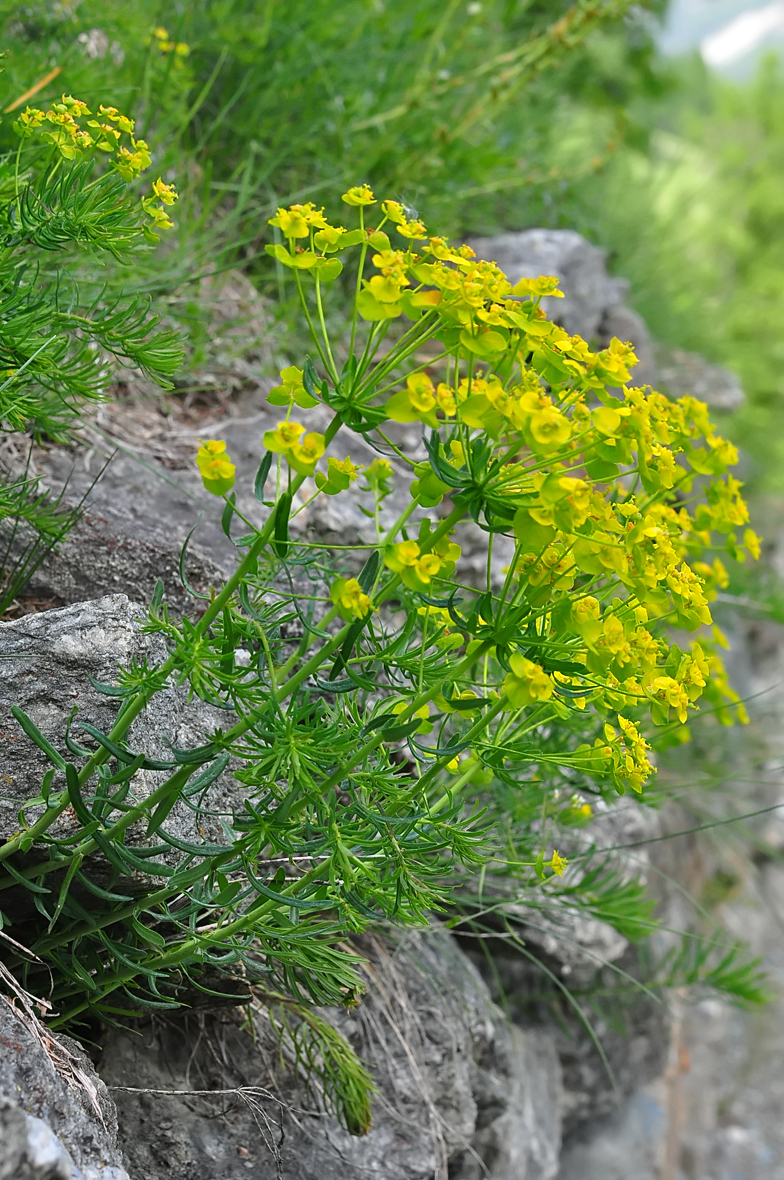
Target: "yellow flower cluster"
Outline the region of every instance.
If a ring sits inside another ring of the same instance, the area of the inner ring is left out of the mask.
[[[291,467],[300,474],[312,475],[319,459],[324,453],[325,447],[323,434],[313,432],[306,433],[304,426],[297,422],[283,421],[274,430],[265,432],[263,439],[264,445],[271,453],[284,455]]]
[[[358,579],[354,578],[348,579],[339,578],[332,585],[330,592],[331,601],[337,606],[342,616],[347,619],[352,618],[360,619],[365,618],[372,608],[372,601],[369,595],[363,591]]]
[[[418,216],[395,200],[378,201],[368,185],[357,185],[342,196],[346,206],[359,211],[359,230],[330,224],[323,209],[309,203],[279,209],[270,221],[286,242],[266,247],[277,260],[326,282],[342,269],[336,254],[354,245],[362,250],[356,310],[380,339],[387,321],[403,315],[419,327],[420,339],[438,343],[440,355],[389,384],[366,381],[362,405],[373,420],[427,425],[429,460],[415,464],[412,497],[423,508],[436,507],[447,494],[490,531],[513,536],[516,548],[502,596],[486,608],[487,621],[505,609],[527,612],[538,646],[507,645],[502,663],[509,669],[498,688],[505,709],[541,708],[561,716],[590,702],[603,716],[618,715],[587,755],[604,763],[618,790],[639,790],[652,771],[645,741],[624,710],[645,705],[656,725],[681,725],[704,694],[725,721],[728,705],[739,706],[708,636],[684,651],[652,633],[667,626],[698,632],[713,623],[709,603],[728,576],[718,556],[708,565],[703,554],[720,544],[735,561],[759,556],[759,540],[750,528],[740,483],[727,470],[738,460],[734,446],[716,434],[704,403],[690,396],[674,400],[632,383],[635,349],[617,338],[598,351],[547,318],[541,300],[563,296],[553,276],[524,277],[513,285],[495,263],[476,259],[471,249],[430,235]],[[408,589],[424,595],[440,593],[453,574],[460,547],[444,539],[433,545],[425,532],[385,545],[384,561]],[[287,421],[265,437],[266,446],[290,457],[310,439],[312,449],[296,470],[310,473],[320,438]],[[330,495],[346,487],[357,472],[350,460],[329,460],[329,474],[316,476],[319,488]],[[300,370],[282,373],[283,385],[269,396],[277,405],[305,404]],[[455,640],[462,617],[430,605],[419,609]],[[367,490],[386,487],[378,459],[366,472]],[[342,588],[339,606],[358,618],[354,590]],[[331,377],[340,398],[344,378]],[[368,227],[364,218],[375,211],[377,224]],[[552,643],[550,656],[534,654]]]
[[[55,103],[46,111],[28,106],[13,124],[14,131],[23,139],[28,139],[37,133],[44,141],[53,145],[63,159],[72,160],[90,151],[100,151],[111,157],[111,166],[128,183],[137,178],[151,163],[150,149],[145,140],[134,138],[134,121],[111,106],[99,105],[96,117],[86,117],[93,115],[85,102],[63,93],[60,102]],[[155,229],[168,229],[173,224],[164,207],[172,205],[178,198],[175,187],[159,178],[152,184],[152,194],[143,198],[141,202]],[[122,142],[125,135],[128,142]]]
[[[403,583],[411,589],[423,591],[428,588],[435,577],[448,578],[454,571],[456,562],[460,556],[461,547],[444,536],[430,549],[423,552],[419,543],[412,540],[405,540],[389,547],[385,555],[385,563],[387,567],[400,575]]]
[[[336,495],[346,490],[360,475],[362,467],[354,464],[348,456],[342,461],[329,456],[328,461],[328,475],[316,471],[315,478],[316,485],[322,493],[329,495]]]
[[[84,127],[80,121],[92,113],[85,102],[64,94],[59,102],[53,103],[49,110],[27,107],[13,124],[15,132],[23,138],[28,138],[38,132],[44,140],[53,144],[64,158],[71,160],[84,151],[95,149],[111,154],[119,153],[115,165],[121,173],[128,172],[127,179],[132,179],[150,164],[149,148],[145,141],[133,137],[134,121],[113,108],[100,104],[96,117],[87,119]],[[123,133],[129,136],[132,150],[120,144]]]
[[[597,744],[609,763],[609,768],[617,789],[624,794],[627,784],[637,793],[641,792],[644,784],[651,775],[653,769],[647,755],[649,747],[641,735],[636,725],[625,717],[618,716],[619,732],[611,724],[605,724],[604,729],[605,746],[597,738]]]
[[[183,42],[175,42],[170,36],[166,28],[160,26],[153,29],[149,40],[160,54],[164,56],[173,55],[176,67],[190,54],[190,48],[188,44]]]
[[[552,678],[537,664],[519,653],[514,653],[509,660],[511,670],[507,675],[503,683],[503,690],[510,705],[515,708],[524,707],[535,703],[547,701],[554,695],[554,684]]]
[[[167,184],[159,177],[152,185],[153,195],[142,199],[142,205],[145,211],[151,219],[156,229],[166,229],[171,228],[173,224],[164,207],[173,205],[178,198],[174,185]],[[156,204],[156,199],[161,204]]]

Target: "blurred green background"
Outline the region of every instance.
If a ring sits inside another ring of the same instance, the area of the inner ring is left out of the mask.
[[[752,496],[784,492],[784,189],[784,81],[776,50],[784,45],[784,4],[749,5],[737,0],[645,0],[603,0],[571,7],[563,0],[194,0],[158,3],[148,0],[70,0],[22,5],[4,0],[0,7],[5,53],[0,88],[4,109],[56,68],[60,71],[31,101],[44,103],[65,89],[89,101],[110,103],[135,114],[139,131],[154,143],[156,171],[181,187],[175,242],[163,247],[152,269],[127,280],[164,292],[221,268],[241,265],[286,316],[286,286],[262,248],[271,239],[267,219],[278,203],[309,199],[332,206],[345,186],[364,180],[418,210],[433,231],[455,235],[543,225],[573,227],[607,250],[611,270],[631,280],[630,300],[662,344],[696,350],[739,373],[748,401],[728,428],[746,453],[744,476]],[[196,344],[198,317],[187,300],[172,306]],[[10,115],[0,126],[1,145],[13,146]]]

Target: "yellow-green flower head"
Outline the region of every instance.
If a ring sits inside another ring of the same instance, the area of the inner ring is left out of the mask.
[[[388,219],[397,225],[402,225],[406,223],[406,217],[404,208],[400,203],[393,200],[385,200],[382,204],[382,210]]]
[[[125,180],[129,181],[135,178],[139,173],[147,168],[151,162],[151,155],[146,141],[132,139],[133,151],[123,145],[119,146],[114,163],[115,168]],[[148,201],[153,201],[154,197],[148,197]]]
[[[88,120],[88,126],[94,130],[95,134],[95,145],[100,150],[112,153],[116,148],[121,135],[120,131],[113,127],[107,123],[102,123],[96,120]]]
[[[550,859],[547,863],[554,874],[560,877],[563,876],[564,871],[568,864],[568,860],[560,855],[557,850],[554,850]],[[590,816],[590,807],[588,807],[588,813]]]
[[[314,432],[309,432],[291,447],[288,453],[288,460],[294,468],[302,474],[311,474],[318,460],[324,453],[325,448],[324,435]]]
[[[135,124],[133,120],[122,114],[114,107],[107,107],[101,104],[98,110],[98,114],[116,123],[120,131],[132,134],[134,130]]]
[[[415,219],[404,223],[397,226],[398,233],[407,238],[417,240],[421,240],[427,237],[427,231],[424,224],[421,220]]]
[[[423,583],[428,584],[438,574],[442,564],[441,558],[436,553],[427,553],[416,560],[413,567],[418,577]]]
[[[156,228],[167,229],[173,227],[173,223],[163,208],[152,203],[153,198],[142,198],[142,205],[145,211],[151,219]]]
[[[235,480],[235,466],[226,452],[226,444],[224,440],[201,440],[201,445],[197,453],[196,460],[206,490],[215,495],[223,495],[233,487]]]
[[[283,236],[287,238],[305,238],[309,236],[309,228],[306,218],[299,210],[278,208],[276,215],[269,220],[269,224],[275,226],[280,229]]]
[[[372,461],[364,472],[367,483],[365,490],[371,490],[377,492],[382,498],[391,491],[390,482],[393,475],[393,469],[391,463],[383,457]]]
[[[420,549],[418,544],[414,541],[405,541],[398,543],[395,547],[395,555],[400,564],[406,566],[414,566],[420,555]]]
[[[281,384],[273,388],[268,395],[268,401],[273,405],[290,406],[294,403],[301,408],[310,408],[318,404],[318,400],[305,390],[303,380],[303,371],[294,366],[290,366],[280,371]]]
[[[564,293],[559,288],[559,279],[555,276],[539,276],[535,278],[523,278],[514,286],[512,294],[517,295],[528,294],[535,298],[545,297],[564,297]]]
[[[350,482],[354,482],[358,477],[362,469],[362,466],[356,466],[348,456],[344,460],[330,459],[329,464],[334,470],[347,477]]]
[[[341,240],[348,232],[344,227],[328,225],[317,231],[314,237],[314,243],[317,249],[326,252],[333,251],[339,247]]]
[[[435,395],[435,399],[438,406],[447,417],[454,417],[457,411],[457,403],[454,390],[449,386],[442,382],[437,387]],[[460,455],[460,463],[464,462],[464,457],[462,453],[462,444],[459,444],[461,448],[459,452],[455,450],[454,445],[455,439],[450,444],[450,448],[454,456]]]
[[[54,104],[56,110],[62,107],[69,111],[73,117],[78,118],[91,113],[86,103],[71,96],[63,94],[60,104]]]
[[[159,177],[152,185],[153,191],[156,197],[166,205],[173,205],[178,199],[178,194],[173,184],[167,184]]]
[[[567,442],[571,434],[571,422],[552,404],[532,415],[529,427],[532,437],[541,448],[550,449],[560,446]]]
[[[503,688],[511,707],[517,708],[550,699],[554,691],[554,685],[550,676],[537,664],[516,652],[510,658],[509,662],[511,670],[504,679]]]
[[[288,209],[278,208],[275,216],[268,223],[279,228],[283,236],[289,239],[308,237],[311,229],[324,230],[328,228],[328,224],[324,216],[323,209],[318,209],[311,203],[291,205]]]
[[[368,288],[375,300],[384,305],[395,305],[400,298],[402,286],[409,286],[409,279],[405,276],[393,278],[382,275],[373,275],[367,283]]]
[[[356,578],[346,579],[339,578],[334,582],[330,592],[331,598],[344,617],[351,617],[359,619],[365,618],[372,608],[371,598],[362,589],[359,582]]]
[[[283,421],[272,431],[265,432],[263,440],[265,447],[274,453],[284,453],[293,447],[305,430],[304,426],[297,422],[289,421]]]
[[[14,131],[19,135],[26,138],[32,135],[34,131],[39,129],[44,121],[45,115],[42,109],[32,108],[28,106],[19,116],[13,125]]]
[[[668,676],[661,676],[653,679],[648,686],[648,694],[654,703],[658,703],[660,709],[652,708],[652,719],[662,724],[667,724],[670,707],[674,710],[677,717],[682,724],[687,721],[689,701],[686,689],[673,678]]]
[[[348,205],[356,207],[362,207],[374,204],[376,200],[370,187],[367,184],[351,187],[347,192],[343,194],[341,199]]]
[[[434,385],[427,373],[422,372],[409,375],[406,379],[407,390],[393,394],[386,406],[387,415],[394,421],[407,422],[418,420],[428,421],[432,425],[436,424],[433,412],[437,403]]]

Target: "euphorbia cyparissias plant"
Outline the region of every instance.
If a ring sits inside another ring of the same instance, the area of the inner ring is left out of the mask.
[[[142,173],[153,163],[147,143],[135,137],[133,121],[113,107],[100,106],[96,112],[69,94],[44,109],[28,107],[11,124],[19,137],[16,150],[0,157],[0,300],[3,309],[0,336],[0,432],[65,442],[78,424],[83,407],[106,396],[114,357],[131,365],[165,387],[182,362],[183,346],[175,332],[159,327],[148,300],[125,294],[106,278],[106,258],[136,262],[172,223],[165,210],[178,199],[175,188],[158,177],[145,197],[134,192]],[[0,471],[0,612],[2,616],[48,553],[74,526],[79,513],[48,494],[37,477],[14,478]]]
[[[205,440],[196,459],[207,489],[224,499],[223,522],[241,556],[235,573],[192,620],[173,622],[157,592],[146,626],[166,639],[171,654],[160,667],[128,667],[108,690],[123,701],[114,729],[89,750],[70,739],[65,755],[48,746],[54,769],[37,804],[45,809],[0,851],[12,864],[36,842],[49,844],[48,860],[24,870],[33,881],[67,868],[65,892],[37,896],[52,922],[31,949],[56,969],[58,1020],[175,1001],[170,982],[212,964],[317,1003],[352,1002],[361,987],[343,938],[371,923],[424,923],[477,868],[495,864],[525,889],[557,890],[567,862],[557,850],[568,828],[590,823],[593,799],[643,791],[652,772],[644,726],[681,726],[706,698],[722,721],[741,709],[715,654],[709,600],[724,577],[717,544],[737,560],[758,552],[738,483],[727,471],[735,450],[715,434],[704,404],[689,396],[676,401],[632,384],[633,350],[617,339],[598,353],[545,317],[540,300],[560,294],[555,278],[531,277],[512,285],[496,265],[432,236],[395,201],[379,203],[363,184],[342,198],[359,220],[353,229],[333,225],[311,204],[281,209],[272,220],[286,243],[267,248],[294,276],[314,339],[314,359],[285,369],[269,400],[285,415],[259,442],[258,523],[241,518],[232,490],[237,471],[221,440]],[[176,750],[151,796],[134,793],[134,774],[146,757],[125,742],[131,723],[154,694],[173,681],[226,710],[226,724],[196,750]],[[343,564],[326,543],[303,540],[290,523],[315,497],[344,495],[360,478],[377,532]],[[167,833],[166,815],[184,797],[198,814],[209,785],[229,767],[244,791],[243,807],[223,816],[223,840],[186,842]],[[141,865],[156,882],[140,895],[115,897],[113,883],[98,885],[89,921],[67,888],[98,848],[112,863],[115,882]],[[323,301],[349,250],[355,257],[353,312],[338,339],[327,332]],[[459,525],[473,520],[487,537],[485,586],[475,590],[461,579]],[[389,423],[421,422],[428,461],[414,463],[394,441]],[[341,425],[375,446],[379,457],[362,469],[334,445]],[[395,521],[382,511],[396,477],[394,466],[412,468],[411,497]],[[69,804],[79,807],[81,838],[56,839],[52,824]],[[511,557],[499,577],[492,567],[493,543],[503,538]],[[332,414],[324,433],[307,425],[316,405]],[[139,819],[147,823],[146,848],[125,839]],[[696,635],[687,644],[668,641],[668,630]],[[46,741],[19,715],[33,741]]]

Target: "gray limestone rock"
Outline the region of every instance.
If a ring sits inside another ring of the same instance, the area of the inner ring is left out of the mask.
[[[27,1114],[21,1108],[1,1099],[0,1104],[0,1180],[72,1180],[76,1167],[62,1142],[43,1121]]]
[[[129,1180],[118,1145],[116,1108],[82,1048],[68,1037],[54,1037],[0,996],[0,1180]]]
[[[180,584],[179,554],[188,534],[196,525],[186,561],[187,582],[200,594],[222,582],[236,566],[237,554],[221,528],[221,503],[205,492],[193,461],[198,445],[197,431],[182,429],[177,444],[185,457],[183,467],[169,471],[162,461],[126,450],[116,454],[100,481],[90,490],[96,465],[86,450],[52,449],[40,456],[39,464],[50,486],[59,486],[69,473],[73,496],[87,495],[87,513],[58,550],[45,561],[29,582],[29,593],[74,602],[120,591],[142,604],[150,600],[158,577],[163,581],[168,604],[175,614],[192,611],[195,601]],[[239,510],[258,527],[263,524],[269,511],[254,496],[254,480],[264,448],[262,436],[279,422],[281,411],[268,406],[256,414],[218,421],[201,431],[204,436],[223,439],[237,468],[235,490]],[[292,518],[292,534],[338,545],[376,541],[372,494],[362,492],[360,479],[345,496],[320,498]],[[465,549],[460,575],[473,584],[485,585],[486,535],[470,521],[461,525],[457,539]],[[410,502],[411,468],[392,455],[394,493],[383,504],[378,521],[382,530],[388,529]],[[342,429],[330,452],[337,457],[350,456],[355,463],[368,465],[379,455],[363,439]],[[418,425],[395,429],[396,443],[417,461],[425,456]],[[514,551],[513,542],[499,539],[494,548],[493,581],[500,584]],[[308,410],[308,427],[323,431],[332,417],[324,408]],[[428,516],[437,524],[441,512],[449,512],[448,500],[441,507],[415,511],[412,522]],[[308,479],[294,500],[295,513],[313,494],[316,486]],[[274,475],[268,483],[268,495],[274,494]]]
[[[71,497],[87,496],[85,518],[52,556],[44,562],[29,583],[29,593],[74,602],[122,590],[135,600],[148,603],[158,578],[164,582],[168,605],[176,612],[192,611],[194,603],[179,582],[180,549],[193,528],[186,567],[189,584],[202,593],[219,583],[235,569],[237,552],[221,528],[222,503],[205,492],[194,462],[200,436],[223,439],[236,467],[237,506],[255,525],[263,525],[269,510],[254,497],[255,475],[264,452],[263,435],[283,417],[279,408],[267,407],[246,417],[224,418],[199,430],[177,428],[171,449],[181,456],[181,466],[170,470],[163,460],[127,447],[116,454],[98,483],[92,486],[98,466],[91,448],[52,448],[39,455],[39,467],[50,487],[60,487],[68,476]],[[375,525],[360,509],[373,507],[373,500],[355,484],[351,496],[322,497],[292,520],[292,531],[341,544],[376,540]],[[411,469],[395,461],[394,493],[384,504],[380,518],[381,528],[388,528],[410,500]],[[357,463],[369,464],[378,455],[363,439],[342,430],[330,451],[337,457],[349,456]],[[332,417],[325,408],[308,411],[308,428],[323,431]],[[418,459],[422,438],[409,428],[401,441]],[[316,489],[308,480],[293,503],[295,512]],[[95,446],[110,455],[111,445],[97,439]],[[268,494],[274,494],[274,475],[268,483]]]
[[[371,1069],[380,1090],[373,1103],[373,1126],[366,1136],[352,1137],[318,1107],[317,1094],[299,1092],[283,1068],[262,1011],[256,1014],[255,1042],[232,1013],[205,1017],[186,1033],[181,1022],[147,1026],[140,1036],[118,1030],[109,1034],[101,1070],[106,1083],[151,1091],[210,1090],[255,1087],[253,1105],[230,1095],[211,1097],[113,1091],[119,1106],[122,1142],[132,1171],[148,1180],[235,1180],[249,1175],[260,1180],[362,1180],[372,1176],[390,1180],[551,1180],[556,1173],[560,1138],[560,1075],[557,1057],[547,1033],[513,1030],[491,1000],[478,974],[444,930],[409,935],[396,945],[376,937],[364,939],[358,948],[368,957],[369,994],[356,1013],[331,1015]]]
[[[611,1116],[590,1127],[591,1134],[584,1139],[577,1139],[564,1150],[557,1180],[659,1180],[663,1176],[672,1176],[671,1172],[662,1170],[666,1160],[668,1110],[662,1100],[661,1086],[655,1084],[633,1094]]]
[[[660,384],[674,398],[689,394],[707,403],[711,408],[726,411],[736,411],[745,401],[744,393],[737,375],[721,366],[710,363],[701,355],[683,350],[658,348],[657,354]]]
[[[117,592],[126,593],[134,602],[149,603],[158,581],[162,581],[169,610],[176,616],[193,611],[195,600],[185,588],[180,577],[179,560],[183,537],[168,535],[163,527],[153,536],[136,535],[132,529],[126,529],[118,522],[119,512],[106,504],[102,509],[91,507],[79,521],[60,548],[49,556],[29,581],[26,592],[31,596],[71,603],[93,599]],[[185,568],[188,585],[202,595],[223,582],[225,571],[198,546],[190,546],[187,553]],[[165,484],[157,506],[161,510]]]
[[[118,708],[117,700],[100,693],[90,684],[89,675],[101,683],[114,683],[119,666],[147,658],[151,667],[167,658],[161,639],[142,633],[143,610],[122,594],[117,594],[0,624],[0,658],[4,674],[0,688],[0,838],[7,838],[19,829],[17,814],[21,803],[39,795],[42,777],[50,765],[44,753],[28,738],[10,711],[13,704],[24,710],[58,751],[69,757],[64,741],[68,719],[74,706],[79,707],[77,717],[108,733]],[[132,726],[127,738],[131,748],[145,751],[152,758],[166,759],[171,753],[165,738],[181,749],[201,745],[213,728],[225,724],[226,714],[195,699],[189,703],[184,689],[168,688],[158,693]],[[194,812],[178,803],[167,822],[167,830],[184,839],[197,839]],[[227,773],[215,785],[210,809],[223,810],[229,818],[238,798],[235,782]],[[132,789],[142,798],[155,789],[165,772],[141,770],[133,779]],[[58,821],[58,831],[70,831],[67,811]],[[74,738],[89,745],[91,740],[74,725]],[[53,787],[60,786],[60,771]],[[28,818],[38,813],[31,808]]]

